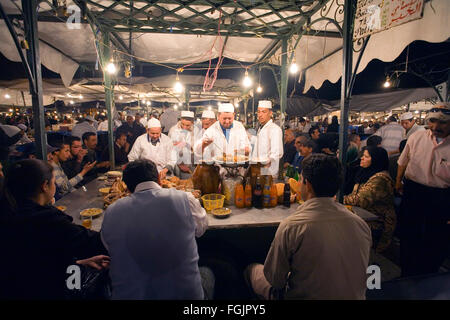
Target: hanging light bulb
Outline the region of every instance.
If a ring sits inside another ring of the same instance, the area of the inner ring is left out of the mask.
[[[384,88],[387,88],[391,86],[390,78],[388,77],[386,77],[386,80],[384,84],[383,85]]]
[[[119,100],[123,100],[123,95],[120,95],[119,98]]]
[[[146,103],[148,107],[149,106],[151,105],[151,101],[147,101]]]
[[[262,91],[262,87],[259,85],[258,84],[257,91],[259,93],[263,92]]]
[[[181,93],[183,90],[183,86],[179,80],[178,74],[177,73],[176,80],[176,81],[174,85],[174,91],[177,93]]]
[[[178,108],[178,106],[176,105],[174,105],[174,110],[177,110]]]
[[[208,106],[208,110],[211,111],[212,109],[212,107],[210,106]]]
[[[111,60],[106,67],[107,72],[110,74],[116,74],[117,70],[117,68],[115,64],[114,63],[113,59],[111,59]]]
[[[83,95],[81,93],[79,96],[79,99],[83,99]]]
[[[6,94],[3,96],[7,99],[10,99],[12,97],[8,94]]]
[[[178,102],[178,106],[181,107],[182,105],[181,101],[179,104]]]
[[[246,69],[245,74],[243,81],[243,86],[247,88],[252,86],[252,81],[250,77],[248,76],[248,72]]]
[[[297,73],[299,69],[297,63],[296,65],[295,59],[290,66],[290,72],[291,74],[295,74]]]
[[[74,103],[73,99],[72,101],[71,99],[70,104],[73,105]]]
[[[141,104],[146,104],[147,100],[145,99],[144,98],[141,102],[143,103]]]

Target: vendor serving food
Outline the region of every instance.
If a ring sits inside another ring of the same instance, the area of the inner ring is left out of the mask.
[[[237,153],[244,154],[248,156],[250,152],[250,144],[244,127],[241,122],[234,120],[235,114],[233,105],[229,103],[224,103],[219,106],[218,113],[218,121],[211,125],[204,133],[202,139],[196,142],[195,147],[196,154],[202,154],[203,160],[213,162],[214,158],[223,157],[225,161],[228,155],[232,157]]]
[[[265,166],[261,170],[261,175],[270,175],[274,177],[278,176],[279,166],[279,161],[283,154],[283,147],[282,132],[281,128],[272,121],[272,102],[267,100],[260,100],[258,106],[257,115],[260,126],[257,135],[257,140],[252,155],[252,163],[261,163]]]
[[[159,120],[153,118],[148,121],[148,126],[147,133],[138,137],[135,142],[128,156],[129,162],[140,159],[140,160],[145,159],[153,161],[156,165],[161,179],[164,179],[168,173],[172,173],[177,159],[174,157],[173,144],[169,137],[161,133],[161,124]]]

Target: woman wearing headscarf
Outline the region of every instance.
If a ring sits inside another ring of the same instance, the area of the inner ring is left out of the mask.
[[[358,206],[367,210],[379,217],[379,221],[369,222],[372,231],[373,245],[377,253],[383,251],[390,245],[395,227],[396,223],[396,218],[394,206],[394,183],[388,172],[389,166],[389,161],[387,151],[380,147],[371,146],[365,148],[360,162],[360,168],[355,177],[355,185],[352,193],[344,197],[344,204]]]
[[[328,133],[333,132],[338,133],[339,131],[339,127],[338,118],[337,116],[333,116],[332,119],[332,121],[330,125],[328,125],[327,132]]]

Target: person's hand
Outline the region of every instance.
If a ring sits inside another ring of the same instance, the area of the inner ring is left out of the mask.
[[[82,265],[89,266],[95,269],[100,270],[109,268],[110,260],[111,260],[109,256],[103,255],[99,255],[90,258],[81,260],[77,260],[76,263]]]
[[[81,149],[78,154],[77,157],[77,161],[80,162],[82,161],[84,157],[87,153],[88,152],[87,149]]]
[[[166,177],[168,170],[169,169],[165,168],[161,170],[159,174],[159,176],[161,180],[166,178]]]
[[[401,195],[403,194],[403,183],[401,181],[397,181],[395,187],[396,192]]]
[[[191,173],[191,171],[189,167],[185,164],[181,163],[182,164],[178,164],[178,166],[182,172],[187,173]]]
[[[96,161],[89,163],[85,164],[81,172],[79,173],[83,176],[88,172],[95,166],[97,162]]]
[[[110,165],[109,161],[103,161],[96,165],[97,168],[108,168]]]
[[[246,147],[244,148],[245,156],[248,156],[250,153],[250,148],[248,147]]]
[[[205,138],[202,142],[202,147],[203,149],[210,145],[214,140],[209,138]]]

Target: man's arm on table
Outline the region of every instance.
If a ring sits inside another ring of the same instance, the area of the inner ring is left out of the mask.
[[[194,197],[190,192],[186,192],[187,197],[189,202],[189,206],[192,214],[192,216],[196,225],[196,236],[197,238],[202,236],[207,229],[208,227],[208,222],[205,209],[201,207],[199,200]]]

